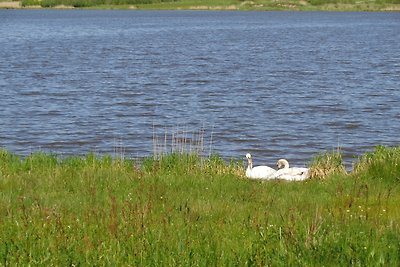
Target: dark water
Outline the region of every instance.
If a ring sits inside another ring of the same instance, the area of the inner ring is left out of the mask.
[[[121,153],[130,157],[139,157],[153,154],[154,134],[161,145],[167,135],[167,146],[177,147],[170,139],[203,139],[204,153],[215,152],[226,158],[242,158],[247,151],[253,153],[256,164],[265,163],[271,165],[282,156],[297,165],[306,165],[316,153],[340,148],[348,161],[377,145],[400,145],[400,13],[238,12],[158,11],[112,11],[0,10],[0,146],[22,155],[37,151],[54,152],[61,155],[84,154],[93,151],[100,153]]]

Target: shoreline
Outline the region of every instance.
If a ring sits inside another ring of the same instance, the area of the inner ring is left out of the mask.
[[[53,7],[44,7],[37,5],[23,6],[21,1],[0,1],[0,9],[23,9],[27,10],[34,9],[62,9],[67,10],[71,9],[102,10],[187,10],[210,11],[324,11],[341,12],[345,11],[352,12],[400,12],[400,4],[364,4],[360,2],[362,4],[334,4],[312,5],[304,1],[301,1],[297,4],[288,4],[284,2],[281,3],[277,2],[274,5],[258,4],[246,1],[237,5],[196,5],[174,4],[151,4],[129,5],[104,5],[85,7],[79,7],[64,5],[57,5]]]

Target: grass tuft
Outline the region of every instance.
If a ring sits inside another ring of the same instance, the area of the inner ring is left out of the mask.
[[[310,179],[325,179],[332,175],[345,175],[347,174],[342,158],[342,154],[338,151],[329,152],[323,153],[318,155],[313,158],[310,167]]]

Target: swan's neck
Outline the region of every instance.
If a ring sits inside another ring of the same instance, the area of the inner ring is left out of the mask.
[[[278,164],[278,168],[281,169],[289,169],[289,164],[287,160],[282,159],[280,160],[279,160]]]
[[[289,164],[288,163],[284,163],[283,169],[289,169]]]
[[[253,168],[252,159],[248,159],[248,165],[247,170],[251,170]]]

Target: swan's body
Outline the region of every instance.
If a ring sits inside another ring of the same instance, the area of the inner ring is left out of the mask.
[[[289,165],[288,161],[285,159],[279,159],[277,163],[278,170],[273,176],[274,179],[280,179],[294,181],[300,181],[305,180],[309,178],[309,170],[308,168],[304,168],[294,167],[290,168]]]
[[[249,152],[247,155],[246,153],[246,157],[248,161],[248,166],[246,170],[246,177],[253,179],[271,179],[271,178],[276,172],[276,170],[270,167],[266,166],[259,166],[253,167],[251,154],[250,156]]]

